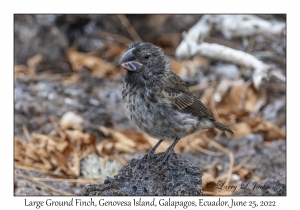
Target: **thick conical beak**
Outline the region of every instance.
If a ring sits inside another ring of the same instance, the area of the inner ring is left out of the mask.
[[[133,51],[136,48],[131,48],[133,49],[128,50],[123,56],[120,60],[118,64],[119,65],[120,65],[127,70],[132,71],[137,71],[142,69],[142,64],[137,61],[136,62],[136,57],[134,56]]]

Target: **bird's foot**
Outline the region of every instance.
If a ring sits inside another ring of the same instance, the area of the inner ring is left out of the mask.
[[[163,158],[158,165],[157,164],[156,170],[161,166],[167,161],[167,164],[168,168],[171,162],[171,159],[174,153],[174,150],[168,150],[170,151],[166,151],[163,155]]]
[[[150,152],[152,151],[149,152],[142,157],[137,163],[134,169],[136,170],[136,169],[140,168],[140,167],[142,163],[142,161],[143,163],[146,157],[147,161],[151,161],[149,160],[152,159],[154,155],[154,152]]]
[[[149,162],[151,158],[152,160],[154,157],[154,152],[151,152],[151,151],[145,155],[147,155],[147,159]]]
[[[134,169],[137,170],[141,165],[144,160],[144,159],[146,155],[145,155],[140,159],[139,159]]]

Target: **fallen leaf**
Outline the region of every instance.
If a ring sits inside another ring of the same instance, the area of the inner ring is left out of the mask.
[[[106,76],[114,73],[115,67],[111,64],[105,61],[99,57],[85,53],[78,52],[76,51],[72,48],[70,48],[67,53],[69,61],[72,66],[74,71],[80,72],[81,71],[83,66],[87,68],[91,71],[94,76],[99,77],[104,77]]]
[[[231,129],[235,131],[234,138],[239,138],[247,135],[253,133],[252,128],[248,123],[244,122],[239,122],[241,123],[236,123],[232,125],[231,124]]]

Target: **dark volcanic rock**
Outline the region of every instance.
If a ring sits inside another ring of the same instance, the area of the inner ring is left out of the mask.
[[[95,184],[86,186],[83,193],[85,195],[110,196],[122,195],[125,196],[180,196],[198,196],[202,195],[201,181],[202,173],[202,169],[192,165],[189,165],[179,154],[173,154],[169,168],[166,162],[156,169],[156,167],[162,157],[163,153],[154,155],[154,157],[148,160],[145,158],[139,169],[134,169],[138,161],[139,160],[133,159],[130,164],[123,169],[120,173],[113,178],[108,177],[102,185]]]

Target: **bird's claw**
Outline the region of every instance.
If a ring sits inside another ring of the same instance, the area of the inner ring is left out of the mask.
[[[135,167],[135,170],[139,168],[146,157],[147,161],[149,161],[154,157],[154,153],[152,152],[148,152],[150,153],[145,154],[137,163]]]
[[[145,155],[147,155],[147,159],[149,162],[151,158],[152,160],[154,156],[154,153],[152,152],[150,152]]]
[[[167,165],[169,167],[171,161],[172,155],[175,153],[171,152],[166,152],[163,154],[163,158],[160,162],[156,167],[156,170],[163,165],[166,161],[168,162]]]

